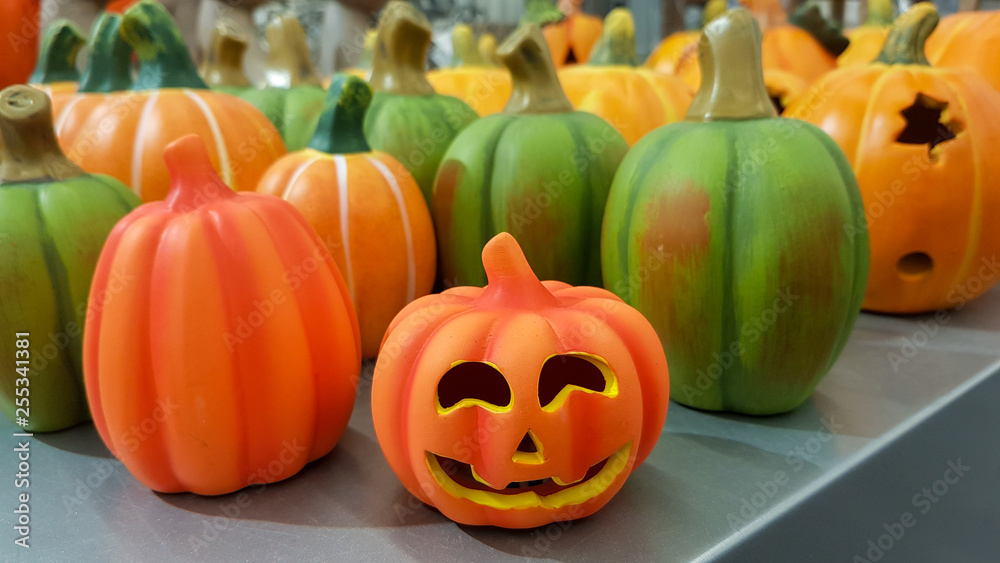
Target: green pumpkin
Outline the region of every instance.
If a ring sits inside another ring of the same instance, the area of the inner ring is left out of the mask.
[[[414,177],[430,206],[435,176],[442,158],[455,136],[479,117],[473,109],[457,98],[436,94],[425,76],[424,61],[431,42],[431,29],[426,17],[408,2],[397,0],[390,3],[385,9],[378,28],[372,74],[370,83],[375,93],[365,121],[365,134],[372,148],[392,155],[404,165]]]
[[[506,230],[518,240],[532,268],[541,279],[555,279],[574,285],[601,285],[599,245],[606,198],[617,168],[629,148],[625,140],[610,124],[590,113],[574,111],[559,83],[541,30],[530,23],[512,34],[497,52],[513,76],[512,96],[503,112],[483,118],[465,129],[456,139],[442,161],[434,190],[433,213],[438,240],[441,275],[446,284],[483,286],[488,282],[480,259],[483,246],[495,235]]]
[[[638,142],[621,165],[609,195],[601,248],[605,286],[645,315],[656,328],[667,355],[671,377],[671,399],[701,409],[761,415],[789,411],[807,400],[844,348],[860,307],[868,274],[868,237],[854,226],[864,224],[862,200],[850,166],[837,145],[819,129],[802,121],[776,118],[763,83],[759,27],[749,11],[739,8],[727,12],[707,26],[699,44],[702,69],[709,69],[684,122],[667,125]]]
[[[140,202],[126,186],[108,176],[88,175],[62,155],[53,132],[50,102],[42,92],[26,86],[13,86],[0,93],[0,128],[5,146],[0,152],[0,288],[0,356],[6,360],[0,370],[0,403],[5,414],[13,420],[23,417],[28,420],[25,431],[57,431],[90,419],[84,387],[81,360],[82,332],[87,311],[91,280],[104,243],[114,225]],[[17,346],[16,333],[27,333],[27,347]],[[27,375],[27,395],[17,380]],[[27,401],[27,416],[16,410]],[[24,358],[29,363],[17,366],[15,360]],[[129,283],[126,277],[118,283]]]

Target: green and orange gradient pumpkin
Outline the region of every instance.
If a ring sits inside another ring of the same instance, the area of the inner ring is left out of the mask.
[[[632,471],[644,461],[658,440],[667,413],[669,384],[666,361],[655,332],[643,316],[604,289],[572,286],[556,281],[539,282],[512,236],[501,232],[484,247],[481,258],[489,279],[486,288],[458,287],[413,302],[396,317],[388,331],[376,365],[372,393],[372,414],[379,443],[393,471],[411,493],[458,523],[523,528],[589,516],[605,505],[621,488]]]

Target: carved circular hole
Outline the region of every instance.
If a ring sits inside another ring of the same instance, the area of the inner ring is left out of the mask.
[[[928,254],[921,252],[915,252],[904,255],[900,258],[897,264],[897,270],[903,277],[917,278],[925,277],[933,270],[933,261]]]

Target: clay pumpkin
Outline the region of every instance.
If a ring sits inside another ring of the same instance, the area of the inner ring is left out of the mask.
[[[28,80],[36,64],[39,53],[38,31],[40,27],[41,5],[42,0],[3,0],[0,4],[0,59],[0,88],[5,88],[9,85],[23,83]]]
[[[78,91],[81,74],[77,67],[78,54],[86,41],[77,27],[69,20],[58,20],[51,24],[44,34],[37,66],[28,81],[31,85],[45,93],[49,97],[53,115],[59,115],[67,102]]]
[[[491,115],[502,110],[510,96],[511,90],[511,77],[505,68],[487,64],[479,57],[478,47],[470,27],[464,24],[457,24],[454,28],[452,37],[454,53],[451,68],[428,72],[427,78],[436,92],[458,98],[466,103],[481,116]]]
[[[883,46],[893,22],[893,14],[894,2],[890,0],[868,0],[868,17],[862,26],[844,32],[850,42],[847,48],[836,60],[839,67],[870,63],[877,58]]]
[[[499,232],[510,232],[519,242],[533,268],[541,277],[573,284],[600,285],[600,263],[597,251],[605,201],[615,170],[629,148],[626,141],[611,125],[593,114],[575,111],[561,88],[539,27],[529,23],[510,35],[498,53],[513,75],[513,93],[504,112],[476,121],[458,135],[442,161],[434,189],[433,215],[438,239],[440,271],[446,285],[482,285],[487,282],[479,257],[481,247]]]
[[[156,491],[216,495],[287,478],[332,449],[348,425],[360,370],[360,343],[357,320],[343,279],[314,231],[290,204],[272,196],[234,192],[217,177],[203,141],[193,134],[170,144],[164,152],[174,182],[166,201],[145,204],[117,224],[101,254],[94,279],[84,341],[84,367],[87,395],[96,428],[105,444],[141,483]],[[113,291],[112,283],[127,273],[129,282]],[[143,420],[158,421],[154,429],[147,430]]]
[[[490,282],[486,288],[462,287],[422,298],[403,310],[390,327],[376,365],[372,393],[372,414],[379,443],[394,472],[412,494],[461,524],[527,528],[589,516],[607,503],[652,450],[662,430],[668,407],[669,383],[666,362],[654,330],[642,316],[603,289],[538,281],[511,235],[502,232],[487,244],[481,255]]]
[[[141,0],[126,12],[121,22],[121,34],[134,49],[140,61],[140,72],[131,91],[109,95],[92,107],[73,109],[73,126],[63,125],[59,128],[60,142],[68,157],[87,171],[106,173],[126,183],[146,202],[165,198],[170,184],[169,175],[162,157],[163,148],[178,137],[194,133],[209,139],[210,153],[227,184],[239,190],[252,190],[267,167],[286,152],[281,137],[265,116],[248,103],[226,94],[210,91],[198,75],[178,30],[165,8],[153,0]]]
[[[384,10],[379,23],[374,65],[370,83],[375,93],[365,121],[365,135],[372,148],[389,154],[401,162],[410,172],[421,188],[428,205],[431,201],[435,175],[447,148],[458,133],[479,117],[473,109],[457,98],[437,94],[425,75],[424,63],[431,41],[431,27],[425,16],[409,3],[401,0],[393,0]]]
[[[671,370],[672,400],[701,409],[760,415],[789,411],[806,401],[842,351],[858,314],[868,269],[868,248],[861,197],[846,158],[834,142],[818,128],[798,120],[777,118],[764,85],[760,57],[761,32],[752,14],[744,8],[732,9],[706,26],[700,46],[702,68],[711,68],[684,121],[666,126],[646,136],[630,152],[616,174],[607,205],[601,248],[605,286],[646,316],[659,333]],[[849,234],[843,226],[861,224]]]
[[[926,41],[926,54],[930,63],[937,67],[962,68],[974,71],[989,82],[995,89],[1000,90],[1000,10],[961,12],[947,16],[941,20],[940,24]]]
[[[0,404],[4,413],[13,420],[24,416],[28,421],[24,431],[57,431],[90,419],[83,387],[81,343],[91,281],[103,244],[116,223],[140,202],[124,185],[107,176],[89,175],[63,156],[53,133],[50,102],[43,92],[24,86],[12,86],[0,94],[0,203],[0,328],[11,337],[0,339],[0,353],[10,359],[0,378]],[[17,347],[14,335],[23,331],[31,345]],[[17,380],[28,376],[28,391],[22,391],[26,384]],[[16,412],[22,406],[27,414]]]
[[[430,292],[435,276],[435,239],[430,215],[420,190],[410,174],[397,160],[385,153],[372,151],[365,140],[362,129],[365,114],[372,96],[369,86],[359,78],[340,74],[331,86],[329,100],[309,149],[287,155],[277,161],[262,178],[257,191],[282,197],[300,210],[327,247],[344,276],[359,318],[363,357],[374,357],[391,320],[406,304]]]
[[[601,37],[603,30],[603,21],[598,17],[585,13],[580,9],[584,0],[560,0],[559,7],[565,17],[559,21],[545,25],[543,29],[546,42],[556,68],[561,68],[568,65],[588,62],[592,50]]]
[[[199,72],[206,84],[215,90],[234,95],[238,95],[248,89],[252,88],[252,84],[243,72],[243,62],[245,53],[248,48],[248,41],[244,34],[231,20],[220,18],[214,27],[208,50]]]
[[[693,89],[679,78],[658,72],[636,67],[637,63],[634,22],[631,14],[626,8],[616,8],[607,17],[604,24],[604,35],[595,48],[588,64],[564,68],[559,73],[559,79],[568,98],[577,110],[590,112],[604,119],[615,127],[631,146],[647,133],[658,127],[681,119],[693,96]]]
[[[867,65],[847,67],[830,74],[785,111],[789,114],[821,126],[847,153],[864,197],[871,240],[871,274],[863,306],[868,310],[893,313],[914,313],[961,305],[985,291],[996,281],[996,276],[982,276],[984,263],[1000,252],[1000,230],[984,227],[1000,220],[1000,192],[991,187],[1000,185],[1000,164],[994,159],[982,159],[981,152],[1000,143],[1000,94],[970,70],[930,67],[924,55],[924,43],[939,18],[931,3],[919,3],[898,18],[877,61]]]

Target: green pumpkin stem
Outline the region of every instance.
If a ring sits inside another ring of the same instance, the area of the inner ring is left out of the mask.
[[[451,67],[482,66],[474,34],[471,28],[465,24],[459,23],[454,26],[452,34],[452,39],[453,53]]]
[[[849,39],[841,33],[838,27],[832,24],[823,17],[818,5],[812,2],[808,2],[798,8],[788,19],[790,23],[808,32],[827,52],[836,57],[843,53],[849,45]]]
[[[512,93],[503,113],[515,115],[562,113],[572,112],[573,108],[559,82],[547,44],[539,27],[533,24],[522,25],[503,42],[498,52],[499,59],[510,70],[512,77]]]
[[[930,65],[925,53],[925,43],[939,22],[939,16],[934,5],[929,2],[922,2],[912,6],[907,12],[899,16],[892,27],[881,51],[875,62],[887,64],[899,64]]]
[[[420,11],[408,2],[401,0],[392,0],[384,10],[379,22],[376,40],[372,72],[369,82],[374,91],[406,95],[431,95],[435,93],[425,74],[424,62],[431,43],[432,31],[428,20]]]
[[[634,18],[627,8],[614,8],[605,19],[602,36],[594,48],[587,64],[595,66],[637,66],[639,63],[636,50]]]
[[[337,74],[331,84],[325,106],[317,124],[316,131],[308,146],[313,149],[330,154],[348,154],[372,152],[363,132],[365,117],[373,95],[370,86],[363,80],[355,76],[346,74]]]
[[[0,92],[0,135],[4,141],[0,145],[0,183],[38,181],[60,181],[84,175],[84,171],[66,157],[60,148],[53,129],[51,101],[42,91],[23,85],[14,85]]]
[[[484,247],[482,254],[482,260],[488,283],[478,301],[483,302],[493,302],[503,305],[539,309],[555,305],[559,302],[553,295],[539,280],[531,268],[522,250],[514,237],[506,232],[501,232],[490,240]]]
[[[86,40],[77,27],[70,20],[61,19],[52,23],[47,29],[43,37],[37,65],[28,81],[34,84],[48,84],[58,82],[76,82],[80,80],[80,73],[77,67],[77,57]]]
[[[220,19],[214,27],[209,50],[199,73],[210,87],[222,87],[243,88],[250,87],[251,83],[242,70],[243,59],[248,46],[248,42],[244,34],[230,19]]]
[[[868,0],[868,13],[864,25],[869,26],[891,26],[894,20],[894,6],[892,0]]]
[[[90,53],[87,67],[82,77],[79,92],[86,93],[105,93],[128,90],[132,87],[132,49],[121,36],[122,15],[106,13],[100,17],[95,25],[88,45]]]
[[[762,32],[754,16],[745,8],[734,8],[719,16],[705,27],[699,42],[699,61],[702,72],[701,85],[684,118],[690,121],[739,120],[777,117],[764,82],[761,55]]]
[[[181,33],[166,8],[154,0],[141,0],[125,12],[121,28],[121,34],[135,52],[140,62],[140,71],[132,89],[139,91],[172,88],[209,89],[199,75]]]
[[[302,85],[320,86],[321,82],[316,74],[307,42],[305,32],[298,18],[290,14],[285,14],[272,19],[265,31],[269,49],[269,53],[264,72],[266,86],[285,89]]]
[[[498,47],[496,38],[493,34],[485,33],[479,39],[477,47],[480,61],[484,66],[491,67],[501,67],[502,65],[498,57],[497,52]]]

